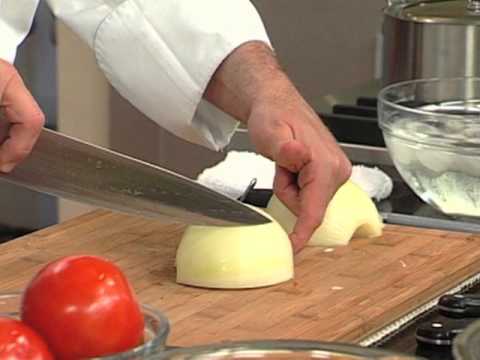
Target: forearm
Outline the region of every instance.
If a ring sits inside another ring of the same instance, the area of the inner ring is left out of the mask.
[[[261,42],[248,42],[235,50],[226,58],[216,71],[205,92],[204,98],[225,112],[231,115],[241,122],[246,124],[256,101],[280,101],[289,97],[296,91],[278,63],[272,50],[265,44]]]

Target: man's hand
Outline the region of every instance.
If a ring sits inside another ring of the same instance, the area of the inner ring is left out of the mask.
[[[14,67],[10,64],[0,59],[0,165],[0,172],[8,173],[30,153],[39,135],[44,124],[44,116],[41,110],[25,86],[20,76]]]
[[[347,158],[341,150],[332,136],[315,113],[298,95],[286,94],[288,99],[269,100],[259,101],[255,104],[248,120],[249,133],[253,143],[259,152],[273,160],[277,165],[274,183],[274,191],[277,196],[298,218],[296,225],[290,237],[295,250],[299,251],[307,243],[315,229],[320,225],[323,219],[325,210],[336,191],[350,176],[351,166]]]
[[[313,110],[300,95],[286,75],[279,67],[270,49],[263,44],[252,42],[241,46],[230,55],[217,70],[205,94],[206,99],[246,124],[252,141],[258,152],[274,161],[277,165],[274,186],[275,195],[299,218],[290,237],[295,250],[299,251],[307,242],[316,228],[321,224],[326,208],[336,191],[351,175],[351,164],[330,133]]]

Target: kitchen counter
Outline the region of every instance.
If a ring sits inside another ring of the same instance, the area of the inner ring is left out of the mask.
[[[172,329],[169,345],[187,346],[222,340],[295,338],[364,343],[382,329],[463,282],[476,277],[480,266],[480,237],[471,234],[412,228],[388,225],[383,236],[376,239],[353,239],[349,246],[326,251],[321,248],[307,248],[296,257],[296,279],[277,286],[259,289],[227,291],[198,289],[175,284],[175,251],[184,229],[183,225],[166,223],[114,213],[104,210],[97,210],[66,222],[0,245],[0,261],[1,291],[10,291],[24,288],[31,277],[45,264],[62,256],[77,254],[89,254],[107,257],[120,266],[131,281],[141,301],[161,309],[171,321]]]

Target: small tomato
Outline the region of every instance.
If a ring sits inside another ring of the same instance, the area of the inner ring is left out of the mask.
[[[58,359],[78,359],[106,355],[126,351],[138,346],[142,340],[144,325],[143,315],[132,288],[121,270],[111,262],[95,256],[72,256],[60,259],[45,266],[32,280],[25,291],[22,301],[22,320],[36,330],[46,341],[50,349]]]
[[[25,324],[20,321],[10,318],[0,317],[0,359],[17,360],[53,360],[53,357],[49,350],[47,345],[41,337],[35,331]]]

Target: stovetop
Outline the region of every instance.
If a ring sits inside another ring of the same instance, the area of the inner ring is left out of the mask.
[[[426,359],[435,360],[454,360],[451,341],[448,341],[443,344],[433,344],[429,341],[422,338],[422,328],[431,329],[441,325],[445,327],[451,327],[451,333],[456,332],[456,334],[450,334],[452,341],[472,322],[480,320],[480,317],[469,317],[459,318],[443,315],[439,310],[438,305],[436,307],[417,318],[398,332],[389,336],[370,346],[373,347],[401,353],[418,356]],[[471,294],[480,296],[480,283],[461,293],[469,295]]]
[[[318,113],[322,119],[336,137],[337,141],[344,143],[349,143],[380,147],[385,147],[385,143],[380,129],[378,125],[377,116],[377,99],[374,97],[358,97],[354,104],[334,104],[330,112]]]

